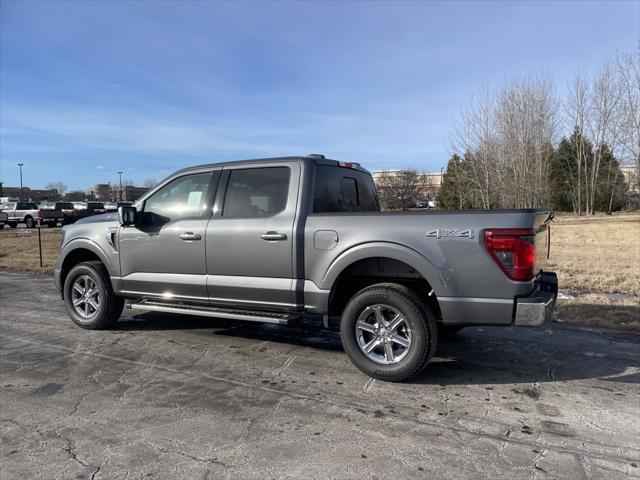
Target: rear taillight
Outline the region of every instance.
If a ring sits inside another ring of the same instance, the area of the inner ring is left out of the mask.
[[[72,217],[76,217],[78,216],[78,212],[75,208],[73,211],[72,209]]]
[[[535,232],[533,229],[490,229],[484,231],[484,243],[485,247],[498,266],[506,273],[509,278],[519,281],[530,281],[534,276],[535,252],[534,242]]]
[[[37,214],[38,218],[41,219],[43,218],[43,212],[39,210]]]

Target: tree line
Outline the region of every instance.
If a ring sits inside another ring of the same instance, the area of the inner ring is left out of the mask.
[[[463,110],[455,123],[452,155],[443,178],[439,200],[442,207],[449,209],[482,208],[532,208],[550,205],[559,210],[591,215],[598,211],[610,212],[624,207],[627,188],[620,166],[623,161],[635,166],[635,183],[640,177],[640,50],[626,54],[618,54],[614,60],[600,67],[594,75],[576,74],[564,101],[559,98],[550,79],[537,75],[524,76],[507,82],[495,92],[483,90],[469,108]],[[558,140],[560,131],[568,132]]]

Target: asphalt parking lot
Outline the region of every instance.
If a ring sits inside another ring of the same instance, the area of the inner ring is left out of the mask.
[[[0,348],[1,424],[0,471],[2,479],[108,479],[175,478],[307,479],[506,478],[620,479],[640,476],[640,334],[582,329],[559,325],[537,328],[469,328],[440,346],[436,357],[416,381],[404,385],[373,381],[356,370],[342,351],[338,335],[320,330],[312,323],[293,328],[146,313],[123,317],[111,331],[83,331],[69,321],[50,277],[0,272]]]

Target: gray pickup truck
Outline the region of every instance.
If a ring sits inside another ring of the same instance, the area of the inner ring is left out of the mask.
[[[358,369],[377,379],[402,382],[421,372],[435,351],[438,336],[469,325],[540,325],[551,316],[557,294],[557,276],[541,269],[548,255],[550,210],[380,212],[372,176],[357,164],[327,160],[321,154],[205,165],[181,170],[165,179],[133,206],[119,208],[118,212],[90,217],[65,227],[54,278],[73,322],[86,329],[106,328],[120,317],[125,303],[135,309],[289,325],[304,315],[323,319],[325,328],[338,324],[344,349]]]

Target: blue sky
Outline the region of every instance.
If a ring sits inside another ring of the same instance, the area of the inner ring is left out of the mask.
[[[356,2],[150,2],[36,2],[3,0],[0,4],[0,181],[12,186],[19,184],[17,162],[24,163],[25,186],[40,187],[51,181],[62,181],[71,187],[85,189],[96,183],[117,182],[117,170],[125,170],[124,178],[140,185],[146,178],[160,179],[176,169],[193,164],[235,159],[314,153],[361,163],[369,169],[412,167],[438,172],[450,156],[453,119],[482,87],[493,88],[514,75],[536,72],[552,76],[560,95],[576,71],[591,71],[621,50],[630,51],[639,44],[640,2]]]

